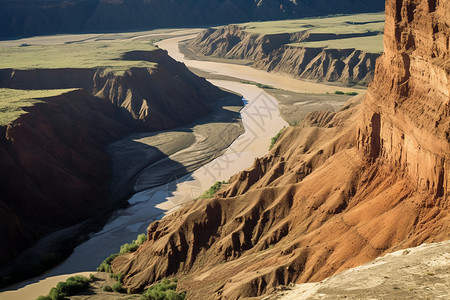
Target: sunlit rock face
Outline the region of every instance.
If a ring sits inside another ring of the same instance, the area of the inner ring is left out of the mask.
[[[358,134],[358,147],[372,159],[380,159],[396,168],[400,168],[409,175],[418,188],[432,191],[436,197],[448,196],[449,191],[450,123],[449,93],[450,81],[449,41],[450,37],[450,3],[446,1],[397,1],[387,1],[386,12],[386,23],[384,41],[385,52],[378,62],[374,80],[369,89],[364,105],[362,122]]]

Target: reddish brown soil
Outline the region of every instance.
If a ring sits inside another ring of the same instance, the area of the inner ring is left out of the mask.
[[[124,287],[140,291],[156,280],[173,275],[179,277],[179,288],[187,290],[192,299],[232,299],[261,296],[281,284],[317,281],[346,269],[360,265],[388,252],[429,242],[446,240],[450,238],[449,176],[450,134],[449,85],[450,78],[449,41],[450,2],[446,1],[400,1],[388,0],[386,10],[386,52],[378,62],[374,81],[362,105],[355,98],[337,113],[311,113],[301,125],[288,128],[268,155],[255,161],[254,166],[232,177],[229,184],[212,199],[200,200],[149,226],[148,240],[136,253],[119,256],[113,263],[113,271],[125,274]]]

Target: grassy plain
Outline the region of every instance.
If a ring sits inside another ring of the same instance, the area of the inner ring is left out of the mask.
[[[376,34],[378,35],[371,36],[357,37],[341,39],[333,39],[320,41],[310,42],[293,43],[288,45],[300,47],[323,48],[346,49],[353,48],[367,52],[372,53],[383,53],[383,34]]]
[[[244,27],[247,32],[267,34],[288,33],[293,33],[307,30],[313,33],[334,33],[338,34],[349,33],[363,33],[369,31],[382,31],[384,27],[384,12],[372,13],[323,17],[276,21],[256,22],[243,23],[239,25]]]
[[[104,34],[63,35],[36,37],[13,41],[0,41],[0,69],[15,69],[22,70],[68,68],[104,68],[107,72],[122,73],[132,67],[155,67],[155,63],[144,61],[134,61],[126,60],[122,57],[126,52],[138,50],[151,51],[157,49],[152,43],[170,33],[155,31],[156,32]],[[39,98],[54,96],[70,91],[70,89],[44,90],[20,90],[0,88],[0,126],[8,124],[25,112],[23,108],[31,106],[35,103],[39,102]]]
[[[315,18],[309,18],[293,20],[272,21],[264,22],[253,22],[240,24],[247,32],[263,34],[276,34],[287,33],[308,32],[312,34],[324,34],[337,35],[343,37],[350,35],[354,35],[353,37],[345,38],[324,39],[320,41],[303,42],[288,44],[293,46],[324,47],[339,49],[348,48],[354,48],[380,54],[383,50],[383,45],[382,41],[384,26],[384,12],[375,13],[335,16]],[[374,34],[371,36],[363,36],[368,34]]]
[[[143,61],[131,61],[122,59],[122,55],[128,51],[141,50],[150,51],[157,48],[151,44],[151,41],[141,40],[133,41],[104,41],[82,42],[68,43],[52,45],[31,45],[23,44],[18,46],[0,47],[0,69],[10,68],[15,69],[43,69],[66,68],[104,68],[119,72],[134,67],[154,67],[154,63]]]
[[[36,103],[41,102],[39,98],[55,96],[72,90],[74,89],[66,89],[44,90],[20,90],[12,89],[0,88],[0,126],[4,126],[16,119],[25,112],[23,108],[31,106]]]

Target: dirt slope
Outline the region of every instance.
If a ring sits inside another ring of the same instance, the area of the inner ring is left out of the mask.
[[[297,78],[355,84],[356,83],[366,85],[372,80],[376,59],[381,54],[375,53],[368,53],[364,51],[355,49],[334,49],[299,47],[285,45],[290,43],[313,40],[317,38],[332,39],[337,37],[319,37],[306,31],[293,33],[265,34],[251,33],[246,31],[238,25],[229,25],[218,29],[210,28],[205,30],[189,44],[189,49],[195,53],[206,56],[215,56],[227,58],[249,60],[253,62],[253,67],[264,70],[287,74]]]
[[[287,300],[326,299],[390,299],[394,300],[417,299],[446,299],[450,297],[450,289],[448,284],[450,279],[450,241],[437,243],[425,244],[418,247],[401,250],[384,256],[364,265],[343,272],[317,283],[311,283],[282,287],[274,294],[264,298],[264,300],[282,299]]]
[[[443,241],[450,238],[449,177],[449,75],[449,2],[423,1],[418,0],[406,2],[388,0],[386,10],[386,52],[378,62],[374,81],[362,103],[358,104],[362,99],[355,98],[337,113],[321,112],[311,113],[300,126],[288,128],[268,155],[255,161],[254,166],[232,177],[229,185],[211,199],[194,202],[178,212],[148,226],[148,241],[134,253],[118,257],[113,263],[113,272],[125,274],[124,287],[137,291],[166,276],[177,275],[180,289],[186,289],[192,299],[235,299],[265,295],[278,285],[318,281],[349,268],[360,265],[386,253],[427,242]]]

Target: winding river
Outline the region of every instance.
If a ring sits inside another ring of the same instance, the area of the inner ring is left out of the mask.
[[[215,182],[220,180],[228,180],[231,175],[251,166],[255,158],[262,156],[267,153],[271,139],[279,130],[288,125],[281,117],[276,99],[254,85],[245,84],[234,81],[220,80],[210,80],[213,84],[232,91],[243,96],[245,106],[241,111],[241,117],[245,132],[236,139],[226,150],[223,154],[189,174],[181,178],[177,178],[168,184],[142,191],[136,194],[129,200],[130,206],[115,213],[102,230],[92,235],[89,240],[77,247],[69,258],[61,264],[40,277],[17,285],[10,291],[0,293],[0,299],[32,299],[40,295],[48,293],[49,289],[57,283],[76,273],[91,274],[104,258],[117,251],[121,245],[134,239],[140,233],[145,232],[150,222],[162,218],[164,214],[169,213],[185,202],[197,197]],[[172,57],[183,62],[189,67],[193,67],[211,73],[237,78],[248,81],[257,82],[278,88],[296,92],[315,93],[332,92],[336,90],[336,86],[303,81],[265,72],[246,66],[204,61],[186,60],[178,49],[178,43],[192,37],[193,30],[185,31],[187,35],[169,38],[158,43],[159,47],[167,50]],[[133,39],[139,38],[138,34]],[[342,90],[348,89],[338,87]]]

